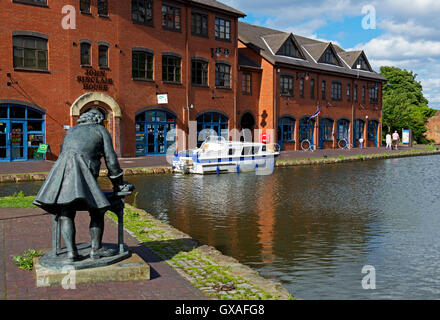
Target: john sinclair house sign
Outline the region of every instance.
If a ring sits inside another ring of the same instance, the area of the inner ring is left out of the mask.
[[[87,69],[84,76],[77,76],[77,81],[83,85],[83,89],[86,90],[104,91],[108,91],[110,85],[113,85],[113,79],[107,77],[106,71],[101,70]]]

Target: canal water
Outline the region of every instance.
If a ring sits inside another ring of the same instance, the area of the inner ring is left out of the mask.
[[[204,176],[153,175],[127,178],[138,190],[137,206],[199,240],[215,247],[258,271],[262,276],[281,282],[294,296],[306,299],[440,299],[440,181],[439,176],[440,156],[430,156],[317,166],[278,168],[271,176],[257,176],[253,173]],[[22,190],[28,194],[36,193],[41,183],[0,185],[0,196]],[[375,289],[364,290],[362,283],[365,276],[365,281],[376,275]],[[364,266],[370,266],[367,273],[362,273]],[[108,187],[109,183],[103,182],[103,186]]]

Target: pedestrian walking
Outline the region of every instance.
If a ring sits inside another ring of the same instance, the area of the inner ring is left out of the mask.
[[[363,149],[363,145],[364,139],[362,138],[359,139],[360,149]]]
[[[392,150],[392,137],[389,131],[388,134],[386,136],[386,149],[390,148],[388,149]]]
[[[398,146],[400,139],[400,137],[397,131],[396,129],[392,136],[392,139],[393,145],[396,151],[397,149],[398,151]]]

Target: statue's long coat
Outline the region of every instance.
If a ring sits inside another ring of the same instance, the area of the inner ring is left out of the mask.
[[[59,214],[62,207],[75,203],[75,208],[85,210],[94,210],[98,209],[104,211],[111,205],[99,187],[97,181],[99,174],[101,163],[101,158],[104,157],[108,171],[108,176],[112,179],[120,177],[123,173],[118,161],[117,156],[113,148],[111,136],[106,129],[102,125],[94,124],[80,124],[67,131],[61,146],[61,153],[40,190],[34,202],[34,204],[44,209],[53,214]]]

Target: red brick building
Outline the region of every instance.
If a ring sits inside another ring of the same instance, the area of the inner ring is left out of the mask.
[[[57,1],[53,0],[8,0],[0,2],[0,40],[2,44],[0,59],[0,159],[4,161],[35,159],[35,148],[41,142],[48,143],[54,156],[59,155],[59,147],[68,126],[73,126],[81,113],[92,107],[99,107],[107,118],[106,125],[112,135],[117,153],[126,157],[161,154],[177,140],[167,133],[177,128],[188,131],[188,122],[199,120],[201,126],[223,125],[218,116],[224,120],[226,128],[235,127],[238,28],[237,21],[244,14],[219,2],[211,0],[176,1],[140,0],[84,0]],[[63,29],[62,20],[73,12],[67,5],[73,6],[76,19],[75,29]],[[177,138],[182,149],[187,146],[187,140],[184,134]],[[159,102],[158,94],[165,95]]]
[[[380,83],[383,79],[371,70],[364,54],[348,53],[330,44],[341,66],[329,66],[311,61],[319,50],[305,49],[313,40],[289,35],[304,59],[301,63],[270,53],[278,44],[279,36],[264,35],[264,41],[257,32],[270,29],[255,27],[237,22],[246,14],[214,0],[5,0],[0,3],[0,161],[31,160],[40,158],[36,151],[40,143],[49,144],[51,152],[49,157],[56,158],[66,130],[75,124],[80,114],[91,108],[98,108],[106,115],[106,125],[112,136],[117,153],[123,157],[146,156],[163,154],[175,144],[179,150],[196,145],[197,134],[204,129],[212,129],[228,138],[237,137],[234,128],[252,128],[258,140],[260,131],[273,130],[269,138],[277,143],[278,131],[284,149],[298,148],[300,117],[314,113],[317,105],[322,105],[322,111],[314,126],[315,141],[324,115],[334,119],[333,131],[339,118],[346,118],[350,124],[367,116],[379,123],[378,138],[380,134]],[[377,84],[376,96],[379,103],[340,101],[332,101],[330,93],[332,81],[341,81],[343,88],[347,84],[370,87]],[[307,79],[315,79],[316,95],[311,99],[310,80],[304,82],[304,99],[299,94],[300,77],[307,74]],[[319,82],[325,78],[327,82],[328,100],[320,99]],[[368,70],[352,70],[347,64],[356,64],[361,55]],[[336,147],[335,141],[326,142],[322,147]],[[280,95],[280,79],[287,90]],[[368,120],[363,133],[367,138]],[[294,91],[292,96],[288,90],[291,86]]]
[[[381,94],[382,83],[385,79],[372,70],[364,51],[348,52],[331,43],[322,42],[292,34],[239,22],[239,71],[242,88],[238,96],[238,112],[241,116],[241,127],[256,128],[262,132],[267,131],[273,142],[278,142],[283,150],[300,150],[302,141],[307,140],[318,148],[337,148],[340,139],[358,148],[360,137],[365,141],[363,146],[374,147],[381,146],[382,99]],[[320,110],[319,117],[309,118]]]

